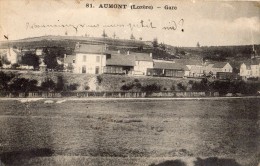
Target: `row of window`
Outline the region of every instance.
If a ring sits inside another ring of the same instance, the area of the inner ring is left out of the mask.
[[[86,62],[87,60],[87,56],[85,55],[83,55],[83,62]],[[100,56],[96,56],[96,62],[100,62]]]

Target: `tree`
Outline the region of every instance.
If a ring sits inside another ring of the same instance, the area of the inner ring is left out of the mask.
[[[113,34],[113,37],[115,40],[116,36],[115,31]]]
[[[24,55],[21,60],[21,64],[24,64],[29,66],[33,66],[34,68],[35,69],[39,67],[39,58],[36,54],[28,53]]]
[[[9,89],[9,83],[15,76],[13,73],[7,74],[1,71],[0,72],[0,90],[4,90],[8,91]]]
[[[105,31],[106,30],[103,30],[102,37],[106,38],[107,37],[108,37]]]
[[[64,84],[65,86],[64,81],[64,80],[62,76],[60,75],[61,76],[57,76],[57,81],[56,88],[54,88],[58,91],[62,91],[64,88]]]
[[[55,83],[52,79],[48,78],[43,82],[42,82],[41,86],[42,90],[43,90],[47,91],[54,90],[56,86]]]
[[[159,45],[162,50],[165,50],[166,48],[165,44],[163,43],[162,43]]]
[[[197,47],[200,47],[200,45],[198,41],[197,43]]]
[[[58,65],[56,57],[54,54],[46,54],[44,57],[44,62],[47,66],[48,69],[55,69]]]
[[[14,79],[10,85],[10,88],[8,88],[12,91],[18,91],[22,92],[37,91],[38,89],[37,84],[37,80],[31,80],[24,78],[18,78]]]
[[[157,48],[158,46],[158,39],[156,38],[154,38],[152,44],[154,48]]]
[[[135,40],[135,38],[133,34],[133,32],[130,37],[131,40]]]

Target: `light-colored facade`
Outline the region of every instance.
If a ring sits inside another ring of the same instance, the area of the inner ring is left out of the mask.
[[[240,70],[240,76],[244,77],[245,78],[249,78],[251,75],[251,69],[250,64],[248,67],[244,62],[242,65],[241,63]]]
[[[242,63],[240,67],[240,76],[246,79],[246,78],[250,78],[255,77],[253,78],[260,77],[260,62],[251,62],[249,63]]]
[[[204,74],[203,70],[204,72],[204,67],[201,65],[185,65],[187,66],[189,70],[188,77],[199,77],[203,75]]]
[[[6,54],[7,52],[6,56],[7,60],[12,64],[18,63],[18,52],[17,54],[18,50],[15,50],[11,48],[12,49],[7,49],[7,50]]]
[[[102,45],[97,45],[81,44],[77,43],[74,51],[75,53],[75,64],[74,73],[78,73],[97,74],[101,74],[104,72],[104,68],[106,65],[106,46]]]
[[[259,72],[260,74],[260,64],[253,64],[252,66],[251,64],[252,77],[259,77],[260,76]]]
[[[39,56],[43,55],[43,49],[41,48],[39,48],[35,50],[36,55]]]
[[[231,65],[227,62],[219,62],[221,63],[216,63],[212,66],[211,71],[213,74],[214,75],[215,75],[219,72],[227,72],[232,73],[233,71],[233,69]]]
[[[188,77],[199,77],[203,75],[204,73],[204,67],[202,63],[202,60],[198,60],[184,59],[178,59],[174,61],[176,62],[174,63],[179,63],[180,65],[185,66],[187,67],[188,71],[185,71],[185,76]]]
[[[135,75],[147,75],[147,69],[149,68],[153,68],[153,62],[151,61],[135,61],[135,64],[134,69]]]
[[[102,54],[95,54],[81,53],[77,53],[76,55],[75,66],[75,70],[74,68],[75,73],[80,73],[97,74],[102,74],[105,66],[106,66],[106,55]]]
[[[127,55],[130,56],[135,56],[135,60],[134,73],[132,74],[137,75],[147,75],[147,69],[149,68],[153,68],[154,62],[153,64],[152,54],[148,55],[150,54],[133,53],[133,55]]]

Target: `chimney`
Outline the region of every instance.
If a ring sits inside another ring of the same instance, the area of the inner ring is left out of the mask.
[[[118,54],[120,54],[120,50],[118,50]]]
[[[152,53],[150,53],[150,57],[153,58],[152,55]]]
[[[129,53],[131,52],[127,51],[127,55],[131,54]]]

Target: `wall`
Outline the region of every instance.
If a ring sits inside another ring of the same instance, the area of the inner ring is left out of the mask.
[[[252,75],[252,77],[259,77],[260,76],[259,73],[259,65],[251,65]]]
[[[102,74],[103,72],[104,67],[106,64],[106,55],[96,54],[85,54],[80,53],[76,54],[76,59],[75,68],[74,72],[77,73],[82,73],[82,67],[85,66],[86,66],[86,73],[91,74],[96,74],[96,67],[99,67],[99,73],[97,74]],[[99,59],[99,62],[96,61],[97,57],[101,57]],[[86,56],[86,61],[84,61],[83,57]]]
[[[144,74],[141,75],[147,75],[147,68],[153,68],[153,62],[147,61],[135,61],[134,71],[136,72],[140,72]]]

